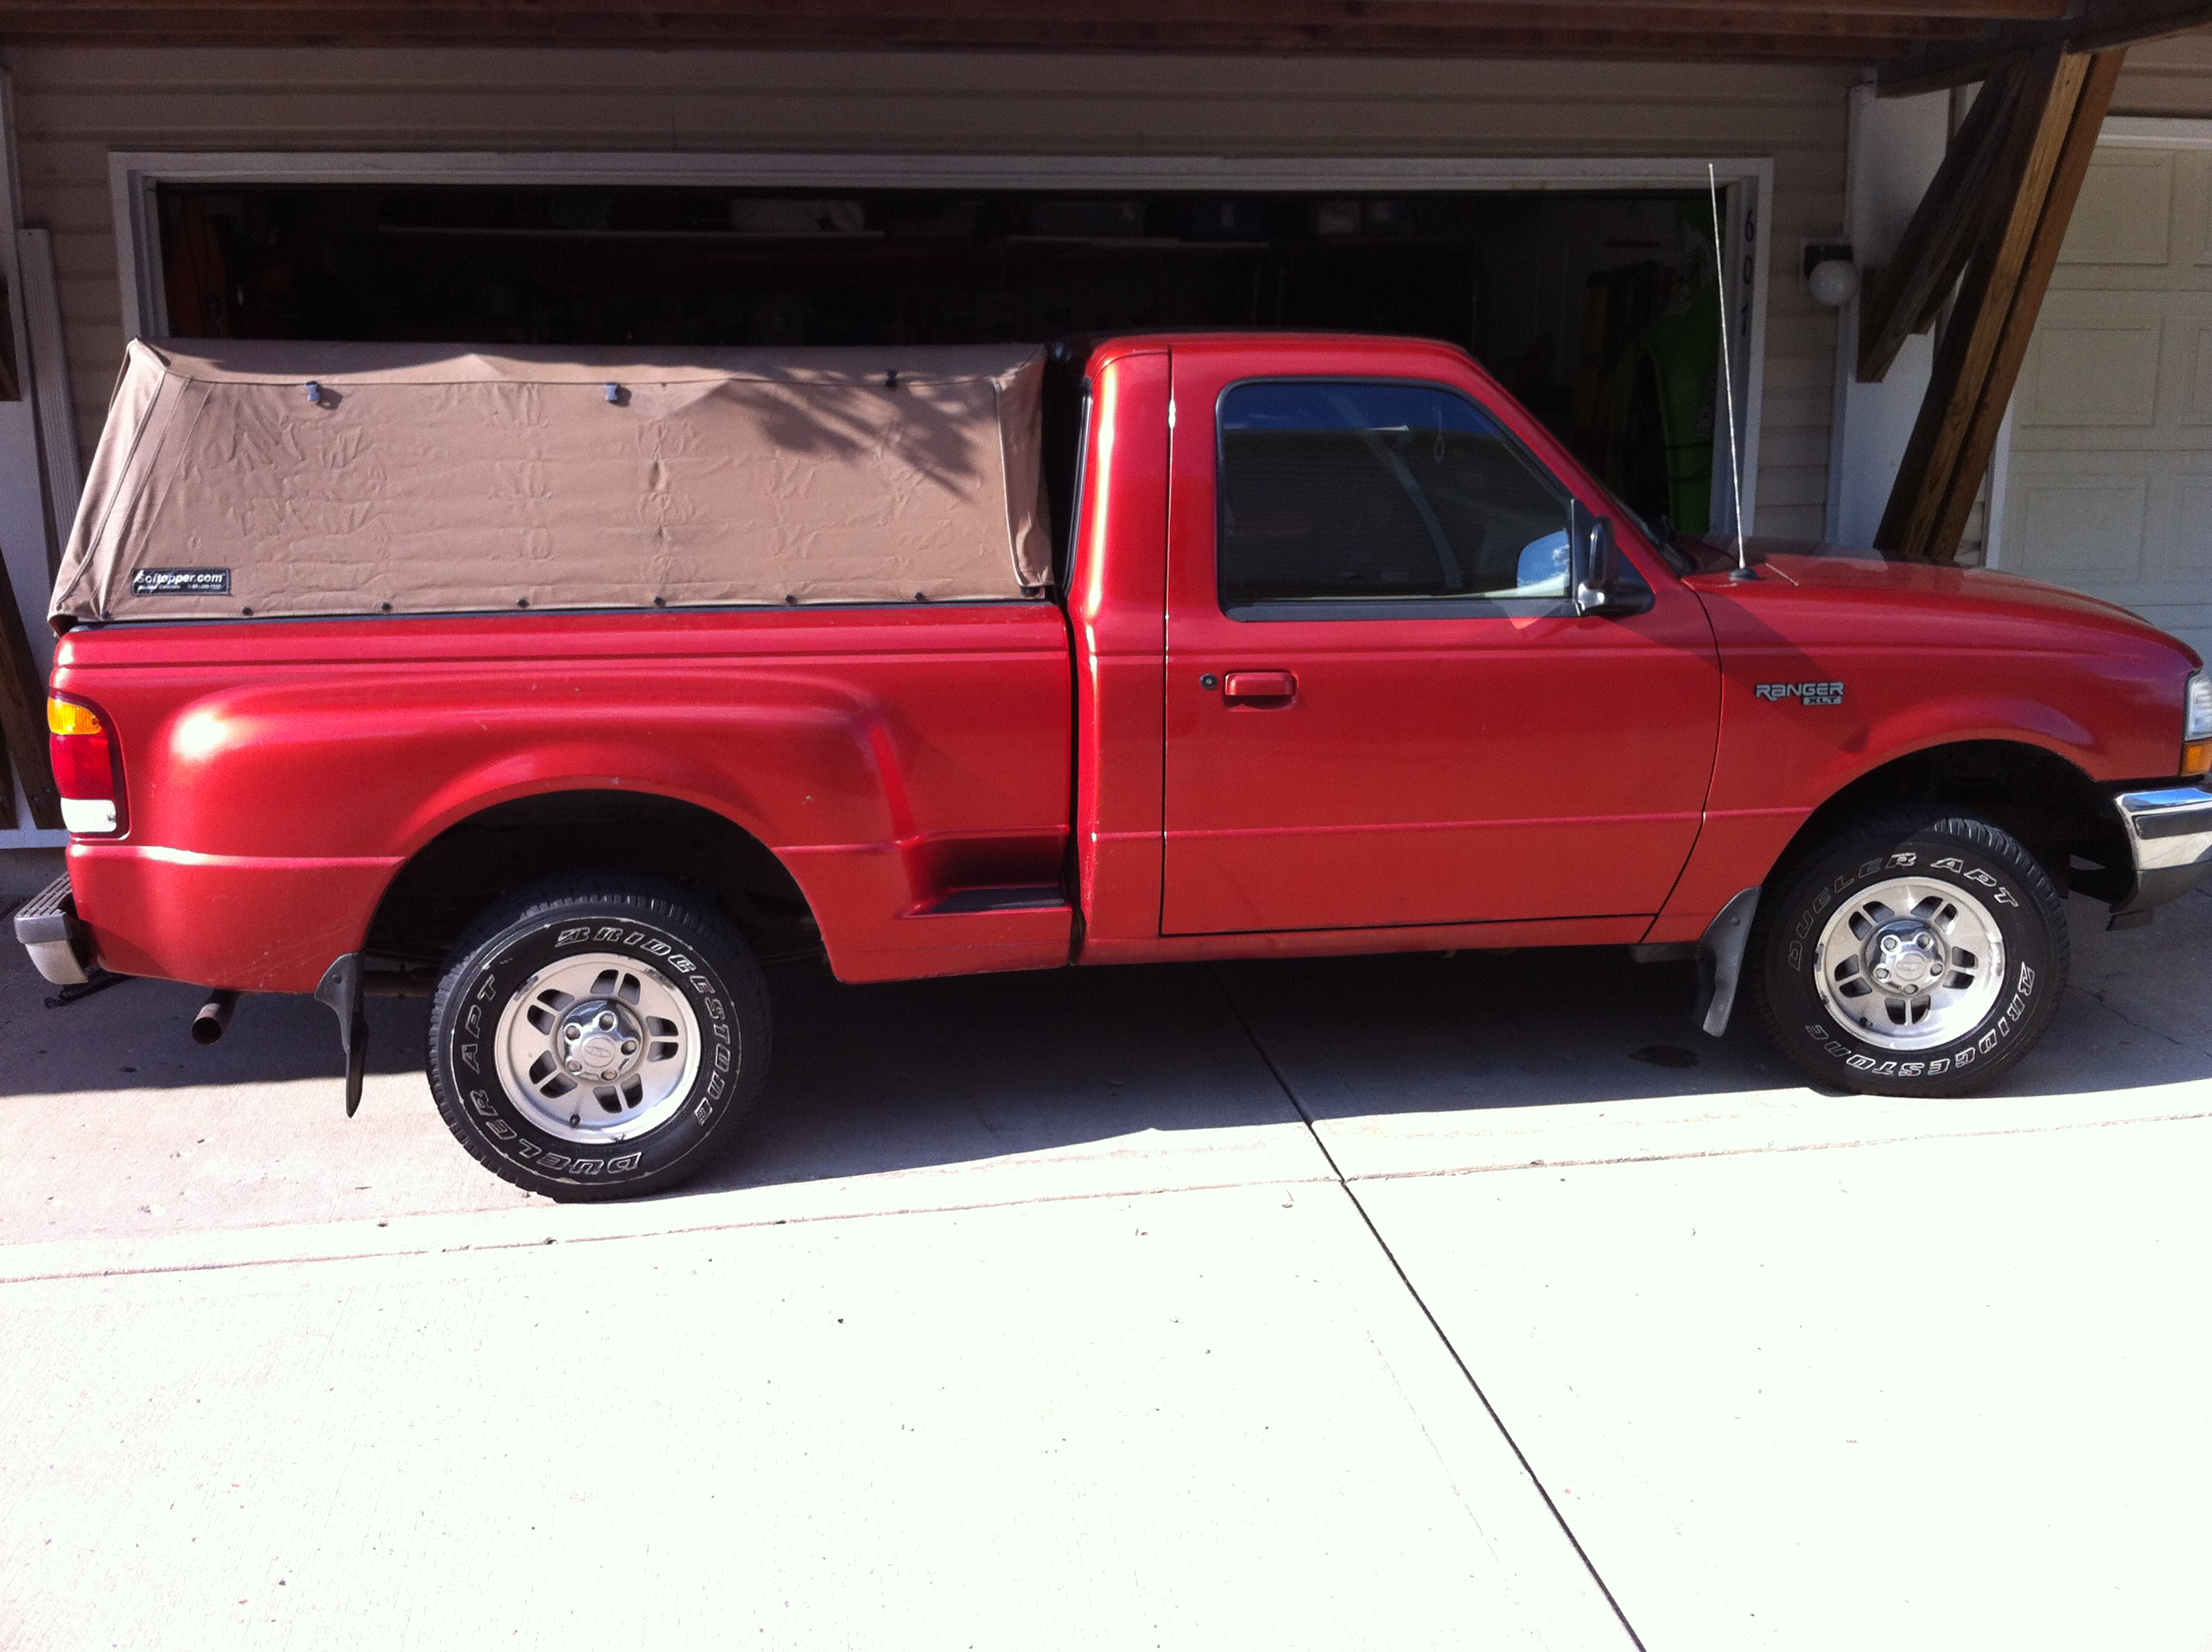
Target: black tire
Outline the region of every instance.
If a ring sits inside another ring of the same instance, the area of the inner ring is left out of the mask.
[[[1988,1087],[2024,1057],[2045,1030],[2063,995],[2070,946],[2063,900],[2041,864],[2018,840],[1987,821],[1934,805],[1895,808],[1863,817],[1790,861],[1766,886],[1749,944],[1746,983],[1771,1039],[1788,1059],[1820,1083],[1866,1093],[1929,1097],[1960,1096]],[[1933,1033],[1909,1019],[1919,999],[1882,988],[1867,972],[1868,934],[1876,948],[1889,923],[1865,930],[1863,896],[1899,878],[1911,878],[1922,890],[1943,887],[1972,902],[1968,925],[1990,919],[2002,943],[2001,971],[1942,969],[1942,984],[1995,981],[1994,995],[1978,1016],[1972,991],[1950,1000],[1956,1007],[1920,1011],[1959,1020],[1951,1037],[1906,1046]],[[1820,942],[1824,933],[1832,938],[1827,998],[1822,995]]]
[[[458,943],[432,1004],[426,1069],[440,1114],[458,1139],[486,1168],[517,1185],[563,1201],[602,1201],[665,1190],[697,1175],[729,1146],[766,1080],[771,1021],[764,980],[750,949],[728,924],[672,884],[611,873],[567,878],[526,890],[489,911]],[[555,1063],[537,1087],[515,1052],[540,1028],[544,1062],[599,1024],[578,1016],[621,1017],[599,1048],[616,1066],[577,1078]],[[609,983],[600,999],[531,987],[563,972]],[[553,1116],[563,1106],[575,1109],[566,1121]],[[582,960],[629,960],[629,968]]]

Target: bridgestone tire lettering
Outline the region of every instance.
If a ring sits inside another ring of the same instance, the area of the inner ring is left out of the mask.
[[[2038,859],[2016,840],[1989,821],[1935,805],[1893,806],[1845,823],[1820,841],[1794,850],[1764,887],[1744,970],[1747,996],[1778,1049],[1817,1082],[1870,1093],[1934,1097],[1967,1095],[1992,1084],[2024,1057],[2044,1033],[2063,996],[2069,967],[2069,940],[2062,898]],[[1922,882],[1948,883],[1980,903],[2001,932],[2008,978],[1982,1019],[1947,1043],[1902,1050],[1861,1037],[1855,1025],[1829,1015],[1813,978],[1824,929],[1836,908],[1866,889],[1905,872]]]
[[[456,1138],[482,1164],[514,1183],[562,1200],[606,1200],[673,1187],[702,1172],[734,1141],[765,1080],[771,1030],[765,984],[750,949],[726,921],[674,884],[612,873],[566,878],[521,892],[486,913],[457,944],[433,1002],[426,1070],[441,1116]],[[696,1072],[680,1103],[642,1130],[551,1133],[543,1118],[508,1095],[492,1053],[510,1001],[562,956],[581,951],[619,953],[654,971],[688,1002],[701,1041]]]

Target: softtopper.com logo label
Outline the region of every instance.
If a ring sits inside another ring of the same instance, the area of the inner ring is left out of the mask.
[[[228,595],[230,592],[230,570],[227,568],[143,568],[132,571],[131,589],[135,595],[180,594]]]

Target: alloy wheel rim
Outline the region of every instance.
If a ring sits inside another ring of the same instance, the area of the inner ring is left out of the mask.
[[[2006,975],[2003,933],[1982,901],[1953,884],[1928,878],[1903,875],[1862,890],[1840,904],[1821,931],[1813,965],[1816,991],[1826,1009],[1862,1040],[1889,1051],[1914,1051],[1952,1043],[1978,1028],[1996,1002]]]
[[[680,1109],[699,1070],[702,1046],[698,1020],[685,996],[656,969],[622,954],[599,952],[565,957],[534,973],[509,998],[494,1036],[494,1066],[508,1096],[534,1127],[562,1139],[580,1143],[617,1143],[653,1130]]]

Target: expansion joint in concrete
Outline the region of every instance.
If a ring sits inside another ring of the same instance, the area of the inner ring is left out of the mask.
[[[1307,1106],[1266,1046],[1217,969],[1208,969],[1229,1011],[1304,1125],[1332,1174],[1410,1298],[1511,1452],[1637,1652],[1645,1652],[1644,1645],[1619,1601],[1509,1426],[1419,1291],[1334,1156]]]

